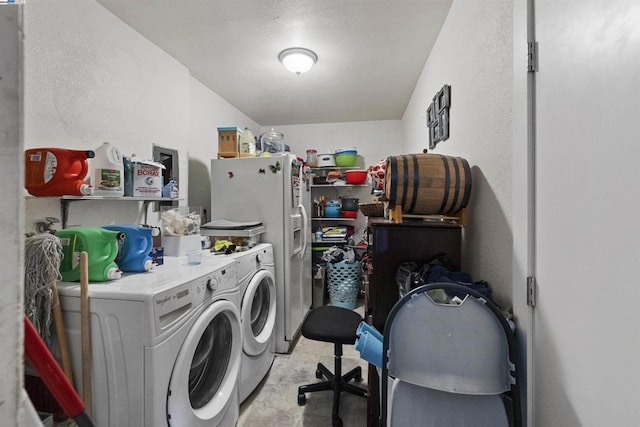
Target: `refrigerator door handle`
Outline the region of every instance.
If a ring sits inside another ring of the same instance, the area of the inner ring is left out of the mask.
[[[305,254],[307,249],[309,228],[308,217],[307,213],[303,205],[301,203],[299,206],[303,219],[303,245],[302,249],[300,252],[300,257],[303,258]]]

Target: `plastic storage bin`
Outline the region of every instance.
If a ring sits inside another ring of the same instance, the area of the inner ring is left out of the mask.
[[[200,229],[202,208],[198,207],[180,206],[169,206],[167,207],[162,207],[161,215],[162,225],[162,245],[164,249],[164,256],[186,256],[188,251],[202,249]]]
[[[359,261],[348,263],[344,261],[334,263],[327,263],[326,269],[327,271],[327,285],[330,301],[330,305],[351,309],[355,308],[360,286],[360,272],[361,266]]]
[[[228,223],[226,228],[217,221],[214,221],[206,224],[201,227],[201,234],[204,236],[209,236],[211,240],[211,246],[215,249],[216,243],[220,241],[228,241],[235,245],[239,248],[240,247],[250,248],[255,246],[261,242],[261,236],[266,230],[265,225],[255,225],[240,229]]]

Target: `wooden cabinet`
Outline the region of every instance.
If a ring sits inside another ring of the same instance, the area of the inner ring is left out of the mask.
[[[368,252],[371,264],[371,270],[365,288],[365,319],[382,333],[388,314],[399,298],[399,293],[395,278],[397,268],[402,262],[409,261],[424,262],[441,253],[447,253],[456,268],[461,268],[461,225],[439,222],[419,222],[398,224],[370,218],[367,226],[369,238]],[[370,365],[368,376],[368,426],[377,426],[379,419],[379,381],[375,366]]]

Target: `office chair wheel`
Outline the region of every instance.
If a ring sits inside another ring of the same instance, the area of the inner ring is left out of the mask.
[[[320,369],[316,369],[315,374],[316,379],[322,379],[323,377],[322,373]]]
[[[342,427],[343,425],[343,423],[340,417],[334,417],[333,419],[332,426],[335,427]]]
[[[306,403],[306,396],[303,392],[302,394],[298,394],[298,405],[300,406],[304,406]]]

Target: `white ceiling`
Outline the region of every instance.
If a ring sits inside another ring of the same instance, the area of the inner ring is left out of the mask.
[[[261,125],[281,125],[400,119],[453,0],[140,0],[97,0],[106,8],[186,66],[195,78]],[[299,76],[286,71],[277,58],[279,51],[289,47],[307,47],[318,55],[318,63],[308,72]]]

